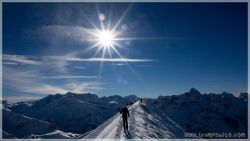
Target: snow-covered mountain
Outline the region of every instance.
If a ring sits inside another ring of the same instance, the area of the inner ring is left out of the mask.
[[[196,89],[192,88],[189,92],[179,95],[167,96],[161,96],[157,98],[154,102],[158,108],[160,110],[167,115],[176,122],[180,124],[187,132],[194,133],[243,133],[247,136],[247,126],[248,121],[247,108],[247,93],[242,93],[239,97],[235,97],[235,96],[229,93],[224,92],[221,94],[202,94]]]
[[[186,133],[220,133],[224,132],[237,133],[244,133],[247,137],[247,128],[248,118],[247,113],[248,93],[243,93],[238,97],[224,91],[222,94],[202,94],[197,90],[193,88],[190,91],[180,95],[164,96],[160,96],[155,99],[144,98],[142,105],[136,96],[130,96],[122,97],[118,95],[106,97],[99,97],[93,94],[80,94],[68,93],[64,95],[58,94],[54,95],[50,95],[40,100],[11,104],[5,101],[3,103],[3,136],[6,138],[61,138],[107,139],[126,138],[138,139],[161,138],[185,138]],[[122,120],[119,111],[126,103],[130,103],[129,109],[131,117],[129,119],[129,132],[125,134],[122,128]]]
[[[129,107],[130,115],[131,115],[128,120],[129,129],[128,133],[124,133],[122,119],[120,113],[118,113],[104,123],[94,130],[90,132],[90,133],[83,137],[85,139],[150,139],[155,138],[159,139],[164,138],[183,138],[184,136],[184,131],[181,126],[180,126],[175,122],[159,111],[151,99],[144,99],[142,105],[139,101]]]
[[[5,107],[4,106],[2,110],[3,120],[3,129],[4,129],[3,133],[3,137],[6,138],[13,138],[17,137],[18,138],[27,137],[31,134],[41,134],[53,131],[55,129],[50,123],[32,118],[13,112],[7,108]]]
[[[123,133],[121,115],[118,113],[83,138],[87,139],[91,138],[100,139],[114,139],[118,138],[123,139],[129,138],[138,139],[142,139],[155,138],[159,139],[164,138],[188,138],[185,133],[196,133],[197,135],[200,133],[245,133],[247,139],[247,93],[241,94],[238,98],[229,93],[224,92],[221,94],[202,94],[196,89],[192,88],[189,92],[180,95],[166,96],[160,96],[156,99],[151,99],[143,98],[143,105],[138,102],[130,107],[131,116],[129,119],[129,133]],[[203,138],[209,138],[208,136]],[[216,138],[215,136],[211,138]]]
[[[53,95],[49,95],[46,97],[39,100],[26,102],[19,102],[14,104],[10,104],[6,101],[3,102],[4,107],[9,110],[4,110],[3,116],[3,120],[5,125],[3,129],[6,132],[20,138],[26,137],[32,134],[41,135],[56,131],[54,130],[61,130],[65,132],[84,133],[88,131],[92,130],[118,112],[120,108],[130,101],[135,102],[138,98],[134,96],[126,97],[120,97],[119,101],[116,102],[117,98],[107,97],[103,97],[99,98],[97,95],[91,94],[80,94],[68,93],[63,95],[59,94]],[[47,128],[42,131],[33,132],[31,128],[42,128],[44,125],[36,123],[34,124],[23,124],[26,123],[34,123],[26,120],[26,118],[39,121],[43,121],[48,123]],[[25,119],[25,122],[18,121],[16,118],[21,118]],[[19,128],[15,127],[18,124],[23,125]],[[32,131],[25,131],[27,127]],[[14,118],[9,118],[9,114],[13,114],[10,116]],[[48,137],[48,135],[45,136]]]
[[[8,103],[6,102],[8,101],[3,101],[2,111],[3,119],[3,124],[2,137],[8,139],[27,138],[35,139],[42,138],[76,138],[80,136],[80,134],[67,133],[59,130],[55,130],[58,129],[52,124],[48,122],[25,116],[21,114],[14,112],[7,108],[13,106],[12,104]],[[30,105],[30,102],[22,102],[22,104],[27,103],[25,104]]]

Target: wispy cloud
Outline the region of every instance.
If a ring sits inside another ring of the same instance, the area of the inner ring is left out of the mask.
[[[156,60],[150,59],[143,59],[127,58],[82,58],[78,57],[62,56],[49,56],[46,58],[58,60],[73,61],[88,62],[151,62]]]
[[[49,76],[45,76],[36,71],[32,70],[25,70],[27,71],[12,69],[14,68],[9,68],[8,66],[4,66],[3,69],[3,80],[5,87],[8,87],[16,91],[25,93],[42,94],[54,94],[59,93],[63,94],[67,92],[85,93],[88,92],[95,92],[100,89],[101,89],[101,84],[97,81],[95,79],[101,78],[97,76],[84,76],[76,75],[78,76],[72,75],[61,75]],[[57,80],[61,82],[59,83],[54,83],[50,81],[47,80]],[[84,80],[88,80],[89,81],[84,81]],[[79,80],[77,79],[81,79],[81,81]]]
[[[97,79],[101,77],[97,76],[78,76],[66,75],[62,75],[60,76],[42,76],[39,78],[48,79]]]
[[[29,56],[21,55],[13,55],[3,54],[3,63],[6,64],[12,65],[23,64],[34,65],[38,65],[42,64],[40,62],[33,59]]]
[[[31,101],[40,99],[43,97],[38,96],[40,97],[36,96],[9,96],[7,97],[2,97],[3,100],[7,100],[8,102],[17,103],[15,102]]]
[[[68,83],[63,86],[67,89],[67,91],[78,93],[83,93],[97,91],[104,88],[101,87],[101,83],[95,82],[82,83],[78,83],[72,82],[73,83]]]
[[[27,72],[15,73],[17,74],[19,78],[32,78],[47,79],[98,79],[102,77],[99,76],[95,76],[79,75],[49,75],[47,76],[41,75],[37,73],[35,73],[31,71],[25,71]]]
[[[69,62],[73,61],[78,62],[132,62],[130,63],[137,62],[148,62],[157,61],[153,59],[147,59],[129,58],[84,58],[72,56],[66,56],[68,55],[62,56],[34,56],[16,55],[12,55],[4,54],[3,56],[3,60],[4,64],[10,65],[19,64],[24,64],[37,65],[41,65],[41,64],[46,62],[47,63],[53,61],[53,62],[58,61],[64,62],[63,63],[63,67],[65,64],[65,62]],[[82,66],[81,68],[83,68]]]
[[[126,64],[124,63],[116,63],[112,65],[121,66],[126,66]]]
[[[62,88],[56,87],[58,86],[49,85],[44,82],[38,81],[40,80],[38,76],[37,78],[26,77],[22,76],[26,73],[16,73],[16,71],[5,67],[3,67],[3,71],[4,73],[3,78],[4,86],[7,87],[11,88],[16,91],[21,92],[28,93],[43,94],[62,93],[66,91]],[[29,75],[27,74],[26,74],[27,76]],[[26,72],[29,73],[31,72]],[[29,74],[32,75],[34,74]]]
[[[95,92],[103,88],[100,82],[101,77],[94,75],[72,75],[69,71],[61,72],[57,72],[58,70],[62,70],[68,65],[72,65],[77,62],[115,62],[116,64],[123,63],[136,63],[151,62],[156,60],[150,59],[126,58],[84,58],[71,55],[59,56],[46,56],[24,55],[15,55],[3,54],[3,74],[4,84],[9,86],[12,89],[22,92],[29,93],[46,94],[65,93],[69,91],[79,93],[91,92]],[[75,68],[84,69],[87,67],[75,66],[67,67],[68,68]],[[19,65],[24,64],[17,68],[19,69],[15,69],[15,65]],[[47,71],[54,72],[47,75]]]
[[[76,66],[76,67],[73,68],[82,69],[86,69],[87,67]]]
[[[3,62],[3,65],[18,65],[18,63],[14,62]]]
[[[14,71],[14,70],[7,67],[4,67],[5,72],[9,74],[9,70],[13,76],[20,78],[28,78],[45,79],[97,79],[101,78],[100,76],[92,75],[68,75],[70,74],[64,75],[47,75],[41,74],[41,71],[43,70],[33,70],[17,71],[18,70]],[[7,69],[8,71],[6,71]]]
[[[95,29],[87,28],[79,26],[74,26],[56,25],[50,25],[46,26],[41,26],[37,31],[38,34],[42,34],[43,37],[45,33],[47,35],[44,37],[50,37],[59,39],[72,41],[76,42],[80,42],[80,43],[89,41],[91,39],[89,38],[91,34]],[[50,40],[52,39],[47,38]]]

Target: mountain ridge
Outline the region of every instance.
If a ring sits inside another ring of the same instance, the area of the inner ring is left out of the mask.
[[[116,95],[99,97],[95,94],[88,93],[84,94],[68,93],[64,94],[60,94],[50,95],[38,100],[26,102],[22,102],[11,104],[6,101],[3,101],[3,108],[9,112],[13,112],[20,115],[39,120],[48,122],[56,131],[52,131],[50,130],[43,132],[37,136],[41,138],[77,138],[98,128],[98,127],[117,114],[122,107],[128,103],[132,104],[139,99],[135,95],[123,96]],[[226,92],[219,94],[210,93],[208,94],[202,94],[196,88],[192,88],[187,92],[179,95],[165,96],[160,96],[156,98],[143,98],[143,101],[147,101],[149,103],[144,107],[139,107],[146,114],[149,107],[149,109],[155,108],[153,111],[161,111],[153,115],[156,117],[160,116],[160,119],[169,119],[180,126],[184,130],[188,132],[200,132],[204,133],[209,132],[223,132],[221,131],[230,132],[241,132],[247,134],[247,107],[248,95],[247,93],[243,93],[238,97]],[[6,120],[7,116],[4,116],[3,121],[6,125],[3,129],[5,137],[13,138],[16,137],[20,138],[31,137],[32,132],[28,132],[24,135],[21,136],[12,131],[19,123],[15,126],[11,126],[11,130],[7,127],[11,124],[11,120]],[[164,137],[161,135],[152,135],[155,133],[144,135],[145,138],[156,137]],[[133,137],[139,137],[139,131],[137,135],[130,134]],[[221,128],[219,128],[211,125],[217,125]],[[33,128],[31,123],[29,126]],[[144,128],[140,128],[140,130],[144,130]],[[183,138],[183,136],[175,136],[179,137]],[[151,120],[145,119],[145,120],[149,121]]]

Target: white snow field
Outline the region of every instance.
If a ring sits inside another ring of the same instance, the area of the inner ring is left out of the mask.
[[[179,138],[183,138],[184,136],[184,131],[180,126],[165,115],[164,115],[159,111],[157,109],[154,105],[152,100],[148,99],[144,99],[142,104],[137,101],[136,103],[129,107],[130,116],[128,119],[129,129],[128,133],[124,133],[121,114],[119,113],[118,113],[105,122],[97,128],[82,138],[87,139],[148,139]]]
[[[28,138],[31,139],[76,139],[80,137],[81,136],[80,134],[76,134],[68,132],[64,132],[59,130],[56,130],[50,133],[39,135],[33,135],[33,134]]]

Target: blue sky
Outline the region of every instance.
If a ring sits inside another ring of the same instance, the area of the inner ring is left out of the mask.
[[[194,87],[204,93],[220,93],[224,91],[236,94],[247,91],[247,3],[121,3],[3,3],[3,96],[39,96],[50,94],[71,92],[82,93],[90,92],[103,96],[119,94],[123,96],[133,94],[142,97],[156,97],[160,95],[170,95],[183,93]],[[97,46],[91,47],[97,43],[93,35],[102,29],[102,23],[106,30],[108,26],[117,33],[114,49],[103,54],[103,48]],[[98,48],[102,49],[97,52]]]

